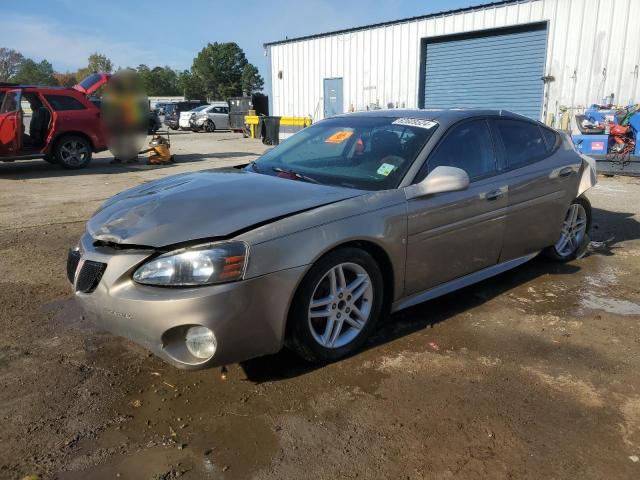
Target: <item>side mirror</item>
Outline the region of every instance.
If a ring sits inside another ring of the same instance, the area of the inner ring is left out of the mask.
[[[417,184],[411,185],[405,188],[405,194],[408,199],[417,198],[437,193],[459,191],[467,189],[469,185],[469,178],[467,173],[460,168],[448,166],[438,166],[424,179]]]

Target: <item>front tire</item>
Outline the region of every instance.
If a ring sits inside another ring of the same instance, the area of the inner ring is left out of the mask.
[[[548,247],[545,251],[546,256],[554,260],[562,262],[570,261],[576,258],[584,252],[589,242],[589,233],[592,221],[592,212],[590,203],[585,197],[577,197],[570,205],[564,219],[560,236],[555,245]]]
[[[374,259],[366,251],[356,248],[343,248],[326,254],[311,268],[302,281],[294,298],[288,321],[288,344],[295,352],[308,361],[316,363],[333,362],[353,354],[363,345],[374,329],[383,309],[383,281],[380,269]]]
[[[54,150],[54,155],[57,163],[65,169],[80,169],[86,167],[92,159],[92,147],[88,140],[83,137],[75,135],[68,135],[61,138],[57,141]]]
[[[210,133],[211,133],[215,132],[216,128],[215,125],[211,120],[207,120],[204,125],[204,128],[205,132]]]

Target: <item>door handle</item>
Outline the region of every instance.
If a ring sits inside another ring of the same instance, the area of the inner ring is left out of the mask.
[[[494,201],[503,197],[504,195],[503,191],[499,189],[494,191],[487,193],[486,198],[487,201]]]
[[[566,168],[561,169],[559,173],[559,176],[562,177],[567,177],[572,175],[573,173],[574,175],[574,169],[571,167],[564,167]]]

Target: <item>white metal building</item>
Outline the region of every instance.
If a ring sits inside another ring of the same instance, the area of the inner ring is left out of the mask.
[[[505,108],[558,125],[559,114],[566,109],[577,111],[614,94],[614,103],[622,105],[640,101],[639,65],[640,61],[640,0],[507,0],[474,7],[264,44],[270,67],[267,77],[271,113],[280,116],[310,116],[315,120],[337,113],[375,108],[402,107],[413,108],[466,107]]]

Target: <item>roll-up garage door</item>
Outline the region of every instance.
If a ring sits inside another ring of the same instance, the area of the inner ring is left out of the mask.
[[[547,36],[546,24],[538,24],[530,26],[466,35],[450,36],[424,40],[426,54],[423,65],[424,79],[424,108],[453,108],[457,107],[474,108],[505,109],[539,120],[541,116],[544,84],[542,78],[544,74]]]

